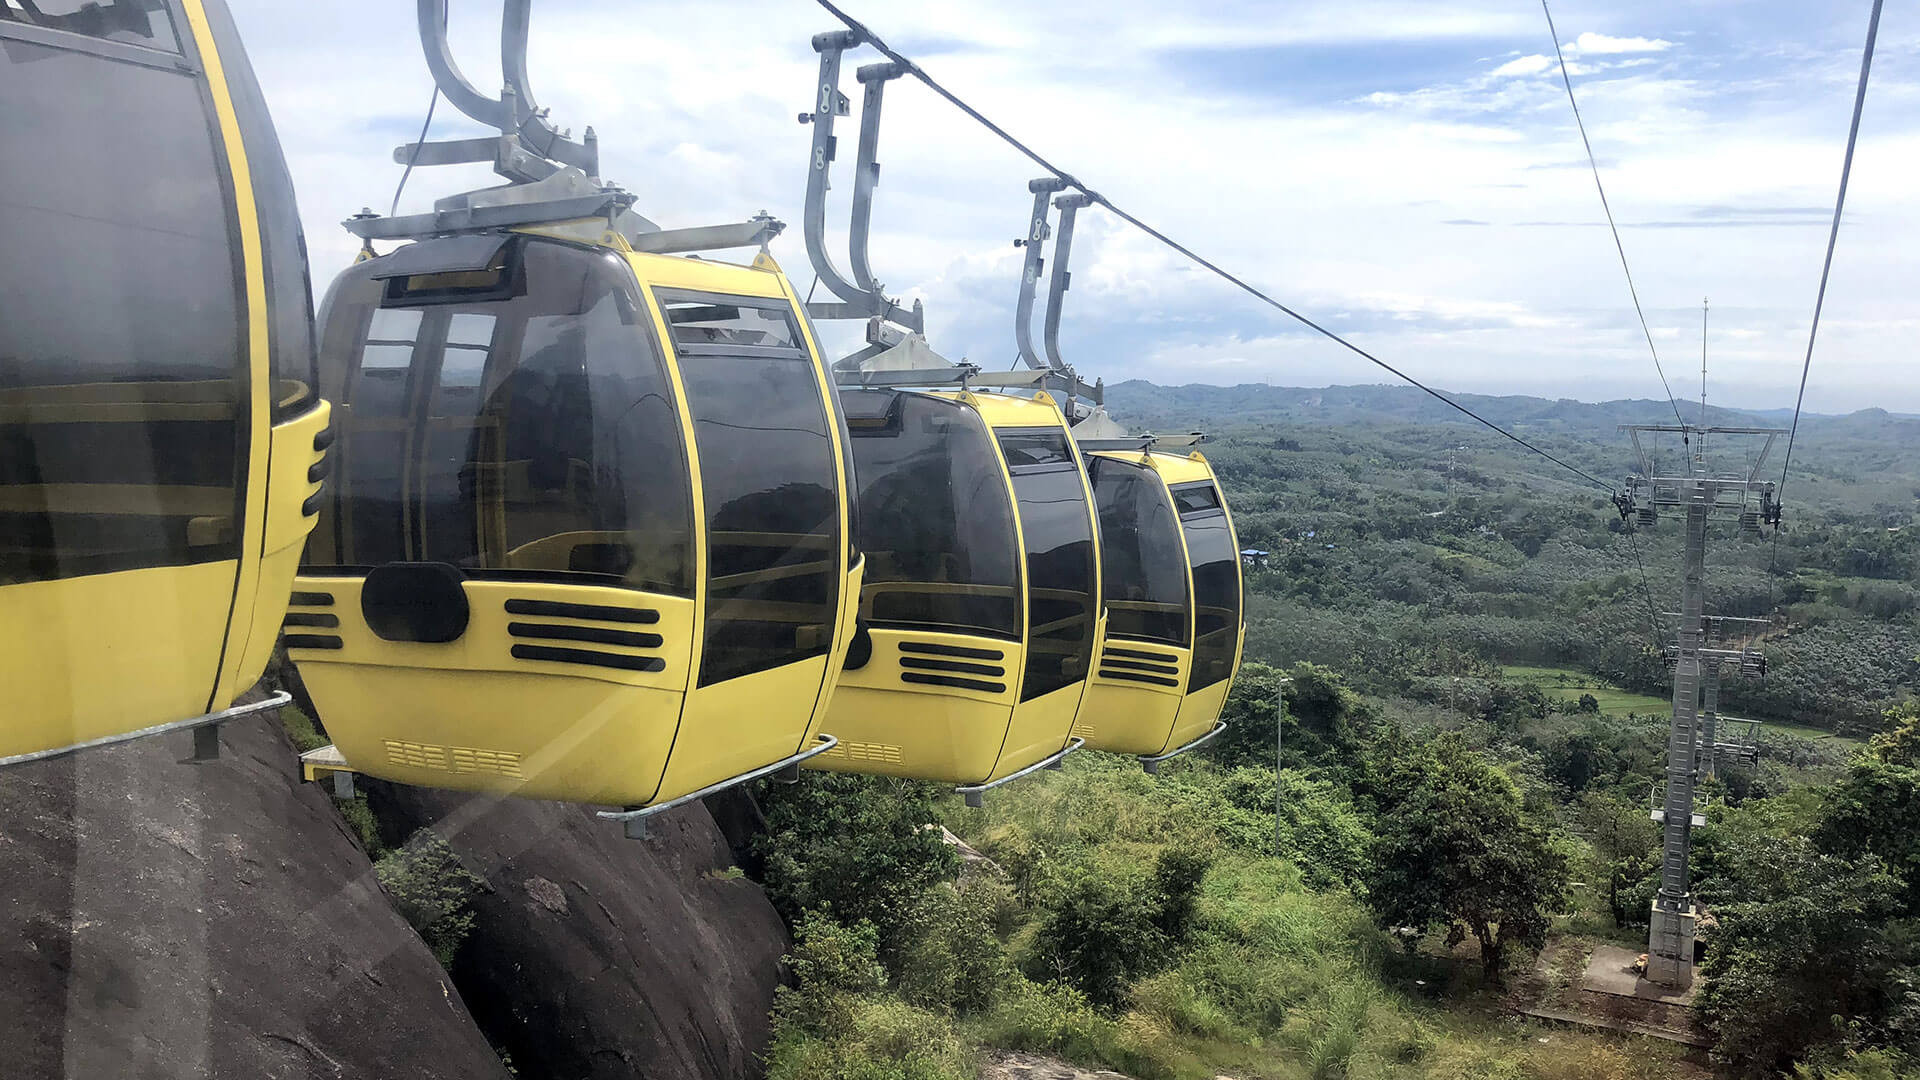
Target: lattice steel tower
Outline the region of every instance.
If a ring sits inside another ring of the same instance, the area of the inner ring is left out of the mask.
[[[1704,578],[1708,523],[1716,517],[1735,519],[1743,531],[1754,533],[1780,522],[1773,482],[1757,479],[1780,429],[1639,425],[1625,425],[1642,466],[1617,501],[1623,515],[1635,515],[1641,525],[1653,525],[1665,509],[1684,513],[1685,537],[1680,610],[1676,615],[1676,642],[1668,651],[1673,667],[1673,704],[1664,793],[1652,813],[1664,828],[1661,882],[1651,911],[1647,979],[1679,991],[1691,986],[1697,912],[1691,900],[1689,872],[1690,829],[1696,824],[1695,787],[1702,764],[1710,770],[1720,749],[1715,723],[1720,676],[1727,670],[1750,676],[1765,674],[1765,662],[1752,643],[1767,621],[1705,615]],[[1739,473],[1710,472],[1703,450],[1706,435],[1758,438],[1764,440]],[[1659,476],[1640,436],[1654,432],[1679,433],[1690,447],[1683,476]],[[1704,710],[1701,697],[1703,689],[1710,695]]]

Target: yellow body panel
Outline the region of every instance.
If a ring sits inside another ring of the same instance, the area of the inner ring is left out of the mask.
[[[236,563],[225,560],[185,566],[152,568],[8,586],[0,595],[0,684],[7,710],[0,720],[0,757],[49,750],[205,713],[229,615]]]
[[[184,0],[183,9],[204,65],[234,193],[241,253],[245,269],[245,303],[250,381],[248,428],[253,434],[249,440],[243,536],[259,537],[267,519],[267,486],[271,423],[270,333],[263,242],[250,165],[226,75],[200,0]],[[243,552],[234,586],[228,641],[212,700],[222,707],[258,678],[258,672],[243,681],[255,613],[253,601],[261,586],[261,561],[250,552]]]
[[[1136,755],[1155,755],[1167,751],[1183,702],[1192,651],[1158,642],[1137,642],[1107,637],[1101,663],[1089,687],[1072,734],[1086,740],[1089,749]],[[1139,673],[1137,669],[1115,665],[1113,661],[1134,659],[1141,664],[1159,662],[1116,655],[1116,650],[1164,655],[1175,685],[1167,686],[1136,681],[1124,676]]]
[[[835,749],[810,760],[807,766],[824,770],[898,776],[963,784],[983,782],[995,773],[1015,710],[1023,655],[1021,643],[980,636],[874,627],[872,657],[861,667],[840,672],[831,706],[819,727],[841,741]],[[998,691],[903,682],[902,644],[973,650],[998,656],[972,656],[962,662],[1001,672],[966,672],[965,679],[1003,687]]]
[[[277,640],[304,544],[316,521],[318,512],[306,512],[306,501],[321,490],[321,483],[308,479],[311,471],[324,457],[324,451],[315,448],[316,437],[325,431],[332,411],[326,402],[320,402],[315,409],[272,428],[272,447],[267,481],[266,518],[262,533],[259,583],[253,598],[248,641],[242,655],[236,685],[249,686],[260,679]]]
[[[1233,675],[1184,697],[1167,749],[1175,749],[1206,734],[1218,719],[1240,666],[1244,651],[1245,628],[1243,623],[1239,633],[1233,666]]]
[[[356,771],[404,783],[608,804],[645,803],[658,790],[677,728],[689,678],[693,601],[609,587],[470,580],[464,586],[470,608],[469,628],[457,641],[443,644],[386,641],[368,629],[361,614],[361,577],[301,577],[297,579],[293,615],[337,618],[338,628],[289,629],[303,638],[337,637],[338,648],[288,647],[336,745]],[[660,657],[665,667],[656,672],[517,658],[513,646],[572,644],[510,633],[515,622],[646,631],[660,635],[663,644],[653,649],[593,644],[593,653]],[[505,609],[510,599],[657,611],[658,622],[643,624],[563,617],[511,615]]]

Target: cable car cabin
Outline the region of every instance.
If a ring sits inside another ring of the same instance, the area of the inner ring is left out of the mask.
[[[116,0],[101,5],[0,0],[0,351],[0,761],[47,754],[222,710],[260,677],[276,639],[320,478],[328,412],[314,392],[311,308],[302,238],[288,175],[262,97],[221,0]]]
[[[286,643],[331,737],[353,770],[399,782],[633,807],[677,797],[793,756],[825,707],[850,637],[860,572],[850,553],[844,432],[819,355],[786,276],[762,253],[752,267],[633,252],[614,234],[593,245],[564,240],[565,226],[542,233],[488,233],[422,241],[353,266],[335,281],[322,316],[321,382],[337,404],[338,467],[297,585]]]
[[[1090,492],[1062,415],[1050,398],[967,392],[843,390],[858,492],[859,545],[868,565],[859,602],[860,628],[821,730],[841,740],[806,767],[973,784],[991,784],[1066,749],[1101,640],[1100,579]]]
[[[1087,458],[1099,518],[1104,598],[1109,618],[1105,646],[1074,734],[1087,740],[1089,748],[1146,756],[1168,755],[1207,734],[1218,717],[1237,666],[1244,635],[1240,566],[1234,530],[1210,467],[1198,451],[1189,456],[1150,452],[1096,452]]]

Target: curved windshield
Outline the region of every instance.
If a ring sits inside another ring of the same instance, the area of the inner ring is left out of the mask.
[[[321,389],[336,405],[337,465],[308,554],[314,568],[372,566],[391,561],[440,561],[480,576],[551,576],[684,595],[692,593],[690,488],[677,408],[629,270],[604,253],[551,241],[518,239],[503,244],[488,267],[383,277],[383,259],[363,263],[337,288],[324,322]],[[432,267],[425,250],[410,265]]]
[[[985,423],[971,407],[923,394],[878,390],[854,390],[840,395],[848,420],[859,501],[859,545],[867,558],[860,610],[870,625],[988,635],[1017,641],[1020,635],[1018,548],[1007,484]]]
[[[1097,571],[1092,518],[1079,465],[1065,433],[1055,428],[1001,429],[999,439],[1013,483],[1025,547],[1029,592],[1028,655],[1020,700],[1025,701],[1084,680],[1090,663],[1095,619],[1094,585]]]
[[[1103,597],[1108,611],[1108,637],[1186,645],[1189,633],[1188,566],[1181,540],[1180,524],[1165,485],[1148,466],[1113,458],[1093,457],[1088,466],[1099,517]]]
[[[1233,531],[1216,486],[1210,481],[1175,486],[1172,491],[1189,553],[1195,601],[1195,635],[1192,668],[1188,688],[1189,694],[1231,676],[1241,621],[1242,596],[1238,554]]]

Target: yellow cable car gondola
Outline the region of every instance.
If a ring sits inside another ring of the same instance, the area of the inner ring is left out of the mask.
[[[860,573],[850,551],[842,425],[830,400],[830,385],[787,278],[763,252],[751,267],[634,251],[601,220],[580,223],[591,244],[565,239],[566,225],[426,240],[349,268],[334,285],[322,321],[321,381],[339,400],[338,472],[294,594],[301,627],[286,642],[338,751],[352,770],[401,782],[632,807],[664,802],[802,754],[808,729],[824,711],[849,638]]]
[[[260,677],[275,642],[323,467],[327,407],[314,394],[311,308],[304,249],[290,181],[261,95],[222,0],[124,0],[79,6],[0,1],[0,231],[8,241],[0,256],[0,765],[236,715],[230,704]]]
[[[818,726],[840,744],[807,763],[810,768],[912,777],[961,784],[971,800],[985,788],[1057,759],[1074,746],[1071,732],[1101,642],[1100,575],[1091,494],[1062,415],[1049,396],[885,389],[844,391],[859,498],[859,540],[868,568],[860,596],[860,636],[842,671],[832,707]]]
[[[1198,451],[1185,456],[1153,451],[1098,451],[1087,456],[1100,518],[1104,595],[1109,617],[1105,646],[1075,732],[1090,748],[1138,755],[1149,767],[1196,746],[1218,731],[1217,721],[1245,642],[1239,557],[1231,519],[1209,464]]]

